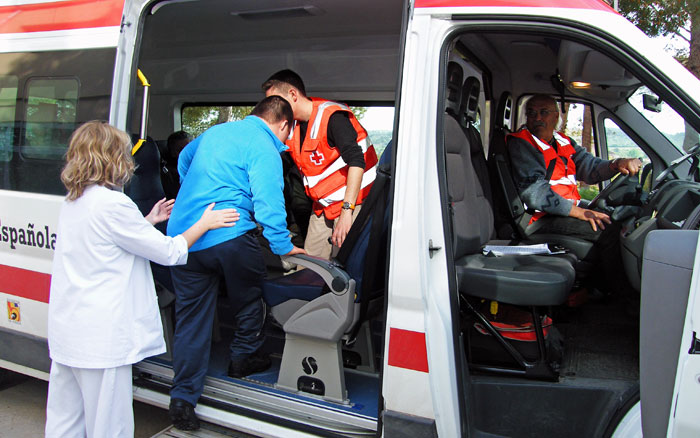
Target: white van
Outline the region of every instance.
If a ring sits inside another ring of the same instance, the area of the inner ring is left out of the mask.
[[[332,263],[295,259],[313,269],[288,273],[271,259],[269,287],[294,299],[298,288],[314,288],[317,298],[308,301],[291,299],[273,306],[266,328],[273,369],[241,379],[226,377],[227,345],[231,333],[225,300],[220,303],[206,386],[196,410],[202,420],[259,436],[516,437],[700,436],[700,358],[697,259],[700,193],[698,132],[700,128],[700,82],[606,4],[598,0],[356,0],[160,0],[1,1],[0,6],[0,299],[7,305],[7,317],[0,318],[0,368],[48,379],[49,362],[46,335],[48,294],[58,211],[65,191],[58,178],[70,133],[82,122],[102,118],[144,140],[134,156],[141,168],[127,193],[144,206],[159,193],[161,159],[168,134],[254,104],[262,98],[261,83],[274,72],[288,67],[303,76],[309,94],[355,106],[383,158],[366,222],[358,220],[348,254]],[[646,165],[638,180],[623,177],[601,187],[579,187],[582,194],[600,192],[594,202],[621,223],[621,265],[637,296],[575,300],[599,271],[587,259],[590,247],[573,239],[563,242],[569,256],[511,264],[482,254],[481,247],[490,241],[533,242],[534,236],[522,235],[528,212],[509,182],[509,161],[502,138],[523,124],[525,99],[540,92],[554,96],[566,111],[565,132],[600,158],[639,156]],[[173,373],[168,353],[134,365],[134,397],[167,408]],[[172,332],[172,293],[158,283],[166,341]],[[516,325],[506,312],[527,317]]]

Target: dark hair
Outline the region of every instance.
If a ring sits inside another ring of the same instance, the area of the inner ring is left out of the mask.
[[[291,127],[293,120],[293,112],[291,106],[282,96],[272,95],[260,101],[253,109],[250,114],[261,118],[270,123],[277,123],[283,120],[287,120]]]
[[[294,87],[304,96],[306,96],[306,92],[304,84],[300,76],[295,72],[289,69],[285,69],[277,72],[268,78],[262,85],[262,89],[265,93],[271,88],[285,85]]]
[[[169,146],[173,143],[184,140],[191,141],[191,139],[190,134],[185,131],[182,130],[174,132],[168,136],[167,141],[168,146]]]
[[[167,141],[166,148],[168,153],[172,158],[176,159],[181,151],[192,139],[190,135],[185,131],[180,130],[172,133],[168,136]]]

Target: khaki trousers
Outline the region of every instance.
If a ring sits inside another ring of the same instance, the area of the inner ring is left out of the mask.
[[[304,248],[308,255],[329,259],[337,254],[339,248],[330,243],[329,239],[332,235],[334,226],[337,222],[338,218],[334,220],[328,220],[325,215],[317,216],[312,213],[310,218],[308,230],[304,244]],[[353,212],[353,224],[359,213],[362,205],[358,205]]]

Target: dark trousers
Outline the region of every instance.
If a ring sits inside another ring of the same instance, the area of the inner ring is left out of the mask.
[[[598,260],[592,260],[595,266],[596,274],[594,278],[599,288],[608,293],[626,293],[630,287],[625,275],[622,263],[619,241],[621,227],[619,223],[606,224],[603,231],[599,226],[597,231],[593,231],[590,223],[576,218],[551,215],[547,214],[536,222],[538,228],[534,233],[560,234],[579,238],[593,243],[597,250]]]
[[[263,327],[265,312],[261,289],[265,274],[265,266],[260,246],[253,232],[249,233],[206,249],[189,253],[187,264],[171,268],[176,297],[176,323],[173,345],[173,366],[175,375],[170,398],[179,398],[195,405],[203,390],[204,380],[208,370],[214,314],[222,280],[231,306],[235,330],[234,337],[230,345],[231,360],[243,359],[259,349],[264,342]]]

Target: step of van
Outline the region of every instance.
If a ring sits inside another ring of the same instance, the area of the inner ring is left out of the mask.
[[[361,413],[368,402],[347,405],[328,402],[314,396],[302,394],[294,394],[279,390],[270,385],[248,379],[234,379],[218,376],[207,376],[202,396],[195,411],[200,420],[253,434],[290,438],[305,438],[317,435],[363,437],[376,436],[377,418]],[[173,377],[173,369],[152,359],[136,364],[134,370],[134,399],[149,404],[167,409],[170,401],[169,392]],[[346,376],[351,380],[356,377],[366,377],[365,373],[346,369]],[[373,379],[372,388],[379,384],[376,376],[368,376]]]
[[[255,436],[241,432],[230,430],[213,424],[202,422],[199,430],[193,431],[183,431],[171,426],[152,436],[151,438],[233,438],[255,438]]]

